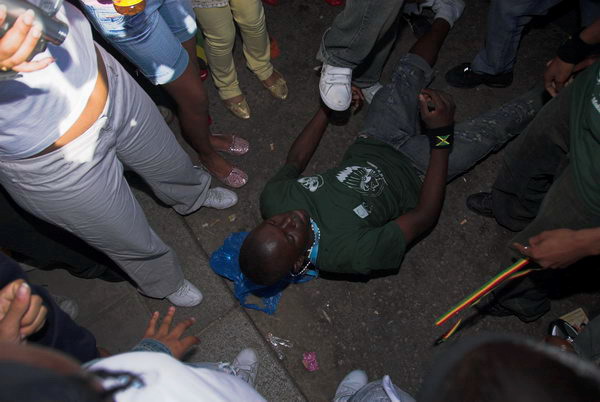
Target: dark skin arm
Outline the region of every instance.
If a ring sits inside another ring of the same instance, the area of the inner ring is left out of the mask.
[[[314,116],[301,132],[292,145],[288,153],[286,164],[291,164],[298,168],[302,172],[304,171],[318,146],[328,125],[328,118],[331,111],[322,105]]]
[[[287,155],[286,164],[291,164],[298,168],[301,174],[305,170],[320,142],[324,134],[329,122],[329,118],[332,111],[322,104],[314,116],[304,128],[292,145]],[[361,90],[352,86],[352,108],[356,110],[361,108],[364,99]]]
[[[529,246],[524,246],[518,243],[512,245],[517,249],[525,256],[530,258],[544,268],[565,268],[585,257],[595,255],[600,255],[600,228],[590,228],[574,230],[564,228],[545,231],[529,239]]]
[[[429,164],[421,190],[419,202],[416,208],[394,220],[401,229],[405,237],[406,242],[410,243],[433,227],[438,219],[443,205],[447,176],[449,153],[450,149],[432,149]],[[427,127],[433,129],[447,126],[453,123],[455,106],[450,96],[446,94],[428,89],[424,89],[419,97],[421,117]],[[428,103],[433,105],[434,109],[430,110]]]

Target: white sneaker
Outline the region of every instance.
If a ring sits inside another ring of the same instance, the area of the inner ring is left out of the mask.
[[[74,321],[78,315],[79,311],[78,305],[76,301],[67,297],[58,295],[50,294],[51,297],[56,304]]]
[[[335,111],[346,111],[350,106],[352,98],[351,86],[352,72],[350,68],[337,67],[326,64],[323,64],[321,71],[321,76],[319,84],[319,88],[321,97],[326,106]]]
[[[174,305],[180,307],[190,307],[198,305],[203,300],[203,296],[199,289],[187,280],[184,279],[182,286],[176,291],[168,296],[167,295],[167,299]]]
[[[377,82],[375,84],[369,87],[363,88],[361,88],[361,90],[365,99],[365,101],[370,105],[375,95],[383,86],[381,83]]]
[[[334,399],[334,402],[342,402],[347,401],[350,397],[356,393],[363,387],[367,384],[368,380],[366,373],[362,370],[354,370],[345,376],[338,386]]]
[[[231,365],[231,369],[233,370],[235,376],[248,383],[250,386],[255,387],[255,382],[258,370],[258,359],[255,350],[251,348],[245,348],[238,354]]]
[[[433,0],[431,6],[430,6],[435,13],[434,18],[440,18],[445,20],[450,24],[451,28],[456,20],[457,21],[463,13],[465,5],[463,0]]]
[[[225,209],[233,206],[237,203],[238,199],[236,193],[230,190],[220,187],[214,187],[216,188],[209,189],[205,200],[202,206],[218,209]]]
[[[463,12],[465,5],[463,0],[426,0],[425,2],[417,3],[406,3],[403,9],[403,12],[409,14],[421,14],[424,8],[431,8],[435,14],[433,18],[441,18],[447,21],[450,25],[452,27],[455,21],[459,19]]]

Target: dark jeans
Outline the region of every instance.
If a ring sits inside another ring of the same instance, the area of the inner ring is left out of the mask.
[[[8,194],[0,186],[0,241],[0,246],[30,258],[42,269],[64,268],[75,276],[88,279],[97,277],[109,281],[122,281],[121,274],[125,275],[110,259],[77,237],[62,229],[46,222],[28,213],[14,203]]]
[[[353,68],[353,83],[360,88],[372,86],[379,81],[382,71],[396,38],[398,31],[398,16],[403,6],[404,0],[347,0],[344,10],[337,15],[329,29],[324,33],[320,49],[316,58],[327,64],[339,67]]]
[[[575,184],[573,170],[569,162],[569,114],[571,94],[571,87],[567,87],[555,98],[548,102],[523,133],[507,147],[499,174],[492,188],[493,209],[497,222],[514,231],[520,232],[510,241],[506,257],[502,263],[503,268],[509,265],[518,255],[510,246],[514,241],[526,245],[530,238],[544,231],[565,228],[576,230],[600,226],[600,216],[594,215],[579,194]],[[494,294],[502,306],[514,312],[525,321],[531,321],[538,318],[550,309],[550,302],[547,296],[556,288],[560,288],[564,270],[544,270],[508,284]]]
[[[513,70],[516,61],[518,49],[523,31],[527,24],[536,16],[545,15],[553,7],[563,0],[492,0],[489,7],[485,42],[485,46],[481,49],[472,62],[472,67],[475,71],[490,74],[499,74]],[[580,0],[581,23],[583,27],[590,25],[600,14],[600,3],[596,0]]]
[[[33,285],[27,279],[27,277],[19,265],[2,253],[0,253],[0,289],[17,279],[24,279],[31,286],[33,294],[39,294],[48,310],[45,326],[39,331],[28,338],[28,342],[32,342],[37,344],[55,349],[72,356],[82,362],[88,361],[98,357],[95,337],[86,329],[77,325],[52,299],[46,290],[40,286]]]
[[[368,110],[361,133],[378,139],[390,145],[410,159],[419,175],[424,175],[429,165],[430,149],[428,137],[421,135],[418,93],[431,82],[432,70],[422,57],[409,53],[401,58],[393,74],[391,83],[385,85],[375,96]],[[449,158],[448,175],[449,181],[473,167],[477,162],[492,152],[498,151],[504,144],[523,130],[542,107],[544,102],[543,89],[535,88],[523,95],[501,106],[469,120],[456,124],[453,148]]]

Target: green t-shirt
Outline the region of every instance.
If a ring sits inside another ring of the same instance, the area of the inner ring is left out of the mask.
[[[292,165],[285,165],[267,184],[261,195],[260,203],[262,215],[266,219],[274,215],[297,209],[305,209],[319,226],[321,234],[317,264],[319,269],[330,272],[367,274],[372,270],[398,268],[405,253],[406,246],[403,233],[393,219],[416,207],[421,184],[415,170],[403,155],[384,143],[371,138],[359,138],[347,151],[340,165],[321,174],[309,177],[300,177],[300,172]]]
[[[570,121],[571,135],[570,144],[571,160],[573,164],[576,184],[579,193],[593,213],[600,215],[600,62],[596,62],[580,75],[573,84],[570,114]]]

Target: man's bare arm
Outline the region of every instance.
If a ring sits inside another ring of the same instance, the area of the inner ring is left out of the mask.
[[[450,148],[434,148],[431,149],[430,161],[421,190],[419,202],[414,209],[394,220],[400,227],[408,244],[434,226],[438,219],[443,205],[447,177],[448,163]],[[428,128],[433,130],[448,127],[452,130],[455,106],[449,95],[430,90],[423,90],[419,100],[422,118]],[[434,110],[430,110],[428,103],[433,103]]]
[[[298,168],[300,172],[304,171],[315,152],[319,144],[328,125],[328,119],[330,111],[324,107],[320,107],[314,116],[304,128],[292,145],[288,153],[286,163],[291,164]]]

